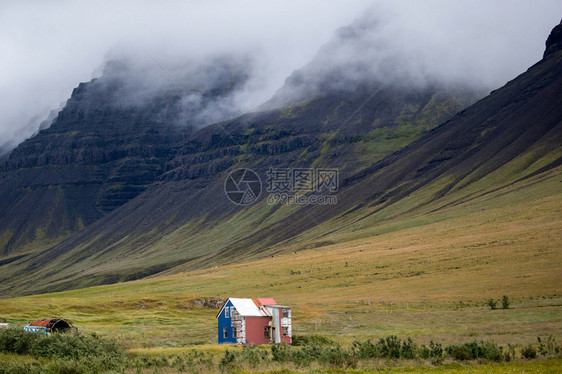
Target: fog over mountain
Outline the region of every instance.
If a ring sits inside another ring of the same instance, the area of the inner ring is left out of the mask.
[[[94,3],[62,1],[38,2],[3,1],[0,7],[0,43],[3,47],[0,87],[0,151],[13,146],[36,131],[52,110],[64,103],[78,83],[97,77],[120,78],[122,82],[118,105],[134,105],[165,89],[183,92],[186,109],[199,99],[198,92],[235,75],[237,88],[210,106],[200,121],[200,126],[254,108],[271,98],[290,75],[285,86],[278,94],[294,100],[305,92],[321,89],[328,79],[331,87],[342,88],[371,81],[384,80],[398,71],[406,75],[412,84],[423,84],[429,81],[466,82],[485,88],[497,87],[539,59],[543,53],[544,36],[562,15],[562,4],[557,1],[502,1],[400,2],[356,0],[350,1],[286,1],[260,2],[255,0],[229,1],[171,1],[164,4],[146,1],[127,1],[114,2],[104,1]],[[307,81],[299,81],[299,73],[307,76]]]

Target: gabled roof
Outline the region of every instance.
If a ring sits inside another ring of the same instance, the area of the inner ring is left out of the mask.
[[[268,312],[261,306],[266,305],[276,305],[275,299],[269,298],[260,298],[256,299],[244,298],[229,298],[222,308],[217,316],[222,312],[229,300],[240,315],[244,317],[266,317],[270,316]]]
[[[257,317],[261,317],[268,316],[261,308],[259,308],[253,300],[248,298],[229,298],[238,313],[242,316],[247,317],[253,316]]]

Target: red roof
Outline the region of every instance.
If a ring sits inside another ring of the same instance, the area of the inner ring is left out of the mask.
[[[277,304],[273,298],[259,298],[257,299],[261,305],[275,305]]]
[[[33,322],[28,325],[31,326],[38,326],[47,327],[48,324],[52,321],[54,320],[50,319],[41,319],[43,320],[38,320]]]

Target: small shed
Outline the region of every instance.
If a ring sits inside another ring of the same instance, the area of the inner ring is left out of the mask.
[[[259,298],[255,299],[245,298],[229,298],[223,306],[217,316],[218,324],[218,340],[219,344],[227,343],[234,344],[259,344],[284,343],[291,344],[292,340],[291,311],[291,307],[278,305],[273,298]]]
[[[57,318],[51,319],[43,319],[34,321],[25,326],[24,325],[24,330],[29,332],[38,333],[42,333],[49,334],[55,332],[77,332],[77,328],[73,322],[67,319]]]

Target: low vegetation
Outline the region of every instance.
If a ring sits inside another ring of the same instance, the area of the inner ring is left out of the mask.
[[[445,360],[449,363],[469,361],[490,362],[509,362],[516,358],[531,359],[539,358],[560,359],[562,349],[554,337],[550,336],[546,340],[538,339],[539,346],[528,345],[518,350],[513,346],[501,346],[491,341],[477,341],[447,346],[431,341],[429,346],[419,345],[409,337],[404,339],[391,335],[377,341],[365,340],[355,340],[347,348],[324,336],[316,335],[294,336],[298,346],[290,346],[285,344],[269,346],[227,346],[223,352],[200,348],[172,354],[140,354],[128,351],[118,341],[93,334],[53,334],[49,336],[24,332],[21,328],[0,329],[0,360],[4,361],[0,368],[0,374],[25,373],[69,373],[140,372],[165,368],[167,372],[219,372],[241,370],[252,371],[265,368],[274,370],[280,367],[298,369],[359,368],[367,370],[384,365],[389,366],[404,365],[413,360],[420,364],[441,365]],[[15,361],[14,357],[24,358]]]
[[[74,373],[105,372],[109,370],[124,371],[129,365],[129,360],[122,347],[113,339],[105,338],[95,334],[84,335],[80,334],[56,334],[48,335],[29,333],[20,328],[10,328],[8,329],[0,329],[0,352],[7,354],[12,354],[28,356],[33,359],[13,362],[4,362],[0,367],[0,373],[37,373],[50,372],[57,373],[61,372]]]

